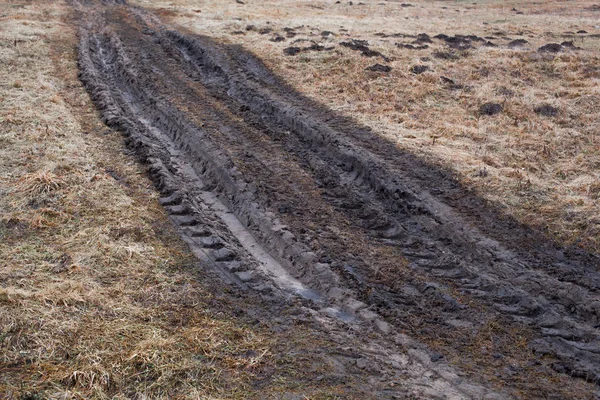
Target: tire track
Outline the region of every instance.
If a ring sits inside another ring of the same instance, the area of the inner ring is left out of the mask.
[[[107,22],[105,29],[89,17],[81,32],[80,61],[81,77],[108,125],[121,129],[145,162],[162,195],[162,201],[193,251],[229,281],[243,288],[252,288],[270,300],[296,292],[315,303],[321,312],[345,320],[373,324],[386,336],[395,329],[370,307],[375,304],[388,321],[399,321],[408,308],[440,315],[458,315],[475,324],[480,316],[421,278],[397,290],[390,280],[377,283],[372,277],[373,262],[386,256],[361,257],[349,256],[337,234],[316,244],[300,224],[286,225],[282,220],[311,222],[327,217],[334,229],[359,241],[371,236],[379,244],[401,250],[418,276],[431,277],[491,307],[493,312],[511,316],[515,322],[535,326],[540,336],[531,343],[534,350],[560,358],[556,369],[597,382],[600,378],[598,274],[593,263],[587,266],[579,260],[551,260],[550,269],[532,260],[547,249],[531,254],[518,252],[472,225],[472,221],[423,188],[423,184],[436,173],[420,164],[411,169],[410,159],[400,158],[366,130],[323,110],[286,87],[251,55],[238,48],[220,46],[207,38],[187,36],[167,29],[143,11],[128,7],[96,8],[98,4],[88,0],[86,12]],[[281,201],[306,203],[307,210],[294,216],[282,209]],[[477,393],[456,383],[457,396]],[[214,121],[220,126],[203,129],[202,117]],[[372,293],[367,304],[357,299],[367,292]],[[343,228],[344,221],[352,221],[352,228]],[[567,280],[563,271],[573,271]]]
[[[319,110],[311,110],[299,99],[282,90],[278,82],[258,61],[244,53],[232,53],[226,57],[205,38],[192,39],[171,30],[165,34],[172,41],[167,45],[177,47],[187,61],[194,64],[203,82],[208,85],[221,85],[222,90],[274,127],[280,124],[298,137],[293,146],[298,157],[303,157],[330,192],[338,188],[338,195],[333,198],[335,205],[355,211],[353,217],[363,220],[362,226],[378,236],[393,240],[412,262],[412,266],[440,278],[447,278],[458,284],[463,292],[488,299],[498,311],[512,315],[518,320],[539,327],[542,338],[533,341],[533,348],[543,354],[556,354],[565,361],[564,368],[573,375],[597,382],[600,378],[600,343],[599,339],[600,311],[598,288],[600,275],[594,268],[573,260],[553,261],[551,268],[545,268],[511,250],[474,228],[451,208],[417,186],[394,160],[370,151],[374,146],[355,136],[346,135],[319,119]],[[564,281],[561,270],[585,270],[569,282]],[[211,78],[216,74],[221,75],[220,79]]]

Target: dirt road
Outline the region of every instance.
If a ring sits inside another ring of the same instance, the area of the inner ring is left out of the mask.
[[[536,396],[566,390],[579,378],[593,382],[600,381],[600,280],[598,255],[583,253],[568,253],[460,187],[448,172],[440,170],[397,148],[366,128],[323,107],[296,93],[243,48],[222,45],[206,37],[193,36],[168,28],[146,11],[117,2],[91,1],[72,2],[81,22],[80,77],[108,125],[122,131],[147,167],[178,230],[195,254],[231,285],[262,294],[266,319],[285,299],[301,299],[301,308],[322,325],[322,329],[341,343],[360,337],[364,345],[339,358],[342,371],[370,376],[375,397],[504,398],[521,394]],[[402,376],[403,385],[390,388],[387,379]],[[562,388],[547,388],[551,381],[560,381]]]

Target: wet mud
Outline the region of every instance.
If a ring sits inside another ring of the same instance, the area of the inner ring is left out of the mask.
[[[295,297],[338,343],[362,337],[363,346],[356,349],[372,368],[356,372],[371,377],[376,398],[411,396],[429,398],[510,398],[512,373],[499,356],[493,360],[505,368],[498,375],[508,389],[500,394],[491,389],[485,376],[472,369],[470,380],[444,360],[457,353],[490,321],[500,321],[504,327],[531,331],[527,346],[533,360],[551,360],[532,364],[535,374],[552,376],[545,368],[598,383],[600,379],[600,280],[598,255],[560,247],[539,233],[523,226],[460,186],[452,174],[401,150],[354,121],[337,114],[295,92],[251,54],[236,45],[225,46],[207,37],[186,34],[168,27],[144,10],[114,2],[72,1],[81,22],[79,55],[80,77],[107,125],[124,132],[127,142],[145,164],[176,227],[195,255],[232,287],[261,294],[267,319],[271,305]],[[369,56],[386,57],[369,49],[367,43],[355,40],[340,44]],[[439,38],[460,49],[481,38]],[[403,385],[382,389],[387,379],[401,377]],[[446,342],[433,352],[426,344]],[[493,116],[495,106],[479,112]],[[501,352],[511,344],[499,344]]]

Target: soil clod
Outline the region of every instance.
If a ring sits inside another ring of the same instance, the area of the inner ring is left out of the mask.
[[[527,40],[523,39],[515,39],[508,43],[507,46],[510,48],[514,48],[521,47],[529,43]]]
[[[431,69],[428,66],[424,65],[415,65],[410,68],[409,71],[414,74],[421,74]]]
[[[561,44],[555,43],[549,43],[538,48],[538,52],[553,53],[557,53],[561,51],[563,47]]]
[[[366,70],[374,72],[388,73],[389,72],[393,69],[392,68],[388,66],[380,64],[374,64],[374,65],[367,67]]]
[[[289,56],[293,56],[298,54],[302,52],[302,49],[298,47],[290,46],[292,47],[285,48],[283,51],[284,54]]]
[[[502,112],[503,111],[503,107],[501,104],[489,102],[490,103],[485,103],[480,106],[478,111],[480,115],[484,115],[491,116],[496,115]]]
[[[381,53],[370,49],[368,41],[362,40],[353,39],[348,42],[341,42],[340,45],[344,47],[350,48],[352,50],[356,51],[360,51],[364,57],[381,57],[385,62],[391,61]]]
[[[558,108],[548,104],[543,104],[534,108],[535,113],[536,113],[543,116],[549,117],[553,117],[557,116],[559,111]]]

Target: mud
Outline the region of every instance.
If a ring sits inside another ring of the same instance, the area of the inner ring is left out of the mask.
[[[294,56],[304,52],[313,51],[319,51],[317,52],[326,51],[330,51],[334,49],[332,46],[326,47],[313,42],[310,46],[305,47],[301,47],[291,46],[283,50],[283,54],[290,56]]]
[[[411,67],[410,67],[409,71],[414,74],[421,74],[425,72],[430,70],[431,69],[427,66],[425,65],[415,65]]]
[[[413,44],[421,45],[425,43],[429,43],[427,44],[434,43],[428,35],[424,33],[420,33],[422,34],[418,34],[416,39],[417,40],[413,41]]]
[[[573,41],[565,41],[561,43],[561,47],[562,46],[571,50],[582,50],[582,48],[575,45]]]
[[[515,39],[508,43],[507,46],[510,48],[515,48],[522,47],[530,42],[524,39]]]
[[[461,35],[449,36],[445,34],[439,34],[433,37],[444,41],[451,48],[459,50],[464,50],[472,48],[474,43],[478,42],[483,43],[488,42],[484,39],[475,35]]]
[[[409,44],[395,43],[395,44],[397,47],[411,50],[421,50],[428,49],[429,47],[429,45],[423,45],[415,46],[411,44]]]
[[[361,55],[365,57],[381,57],[384,61],[389,62],[390,60],[380,52],[370,49],[368,41],[364,40],[353,39],[348,42],[340,42],[340,46],[346,47],[352,50],[361,52]]]
[[[534,112],[538,114],[543,116],[552,117],[557,116],[559,112],[558,108],[552,106],[547,104],[543,104],[534,108]]]
[[[366,70],[374,72],[378,72],[385,73],[391,72],[392,68],[391,67],[380,64],[374,64],[374,65],[367,67]]]
[[[563,50],[563,46],[561,44],[555,43],[549,43],[538,48],[538,52],[555,53],[557,53]]]
[[[432,51],[432,56],[439,59],[448,60],[456,60],[460,59],[462,55],[461,54],[454,51],[434,51],[433,53]]]
[[[531,331],[529,348],[556,366],[555,370],[597,382],[600,378],[599,324],[600,315],[598,255],[558,247],[542,235],[524,227],[459,186],[451,174],[402,151],[364,127],[303,97],[270,72],[256,57],[237,46],[224,46],[207,37],[187,35],[168,28],[147,12],[136,8],[91,1],[75,2],[82,26],[79,53],[81,79],[108,125],[120,130],[145,164],[161,195],[161,201],[189,247],[205,265],[234,287],[260,294],[267,319],[282,299],[300,298],[302,309],[337,343],[362,342],[355,350],[373,369],[357,371],[369,380],[375,398],[410,396],[426,398],[510,398],[513,373],[502,357],[495,359],[507,393],[495,394],[485,375],[474,368],[469,379],[445,361],[452,353],[483,363],[485,355],[463,354],[459,342],[469,342],[490,321],[499,321],[508,329]],[[555,378],[534,355],[530,373]],[[371,51],[365,42],[351,41],[346,47],[362,52]],[[392,378],[403,383],[391,390],[387,385]],[[424,345],[440,342],[448,343],[433,350]],[[510,353],[510,344],[499,346]]]

